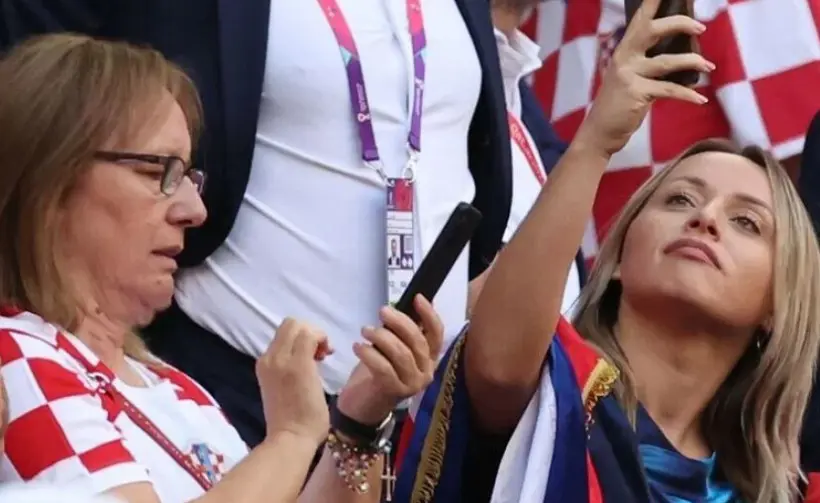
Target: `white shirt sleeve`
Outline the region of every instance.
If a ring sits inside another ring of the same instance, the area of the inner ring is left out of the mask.
[[[137,462],[126,446],[121,433],[109,419],[107,408],[112,405],[95,393],[86,380],[86,376],[72,364],[73,360],[55,344],[51,344],[48,336],[5,330],[0,325],[0,370],[8,392],[10,419],[5,439],[5,452],[0,460],[0,481],[36,481],[52,486],[73,488],[80,494],[99,494],[125,484],[150,481],[147,470]]]

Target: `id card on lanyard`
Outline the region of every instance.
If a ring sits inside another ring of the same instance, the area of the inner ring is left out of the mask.
[[[421,130],[425,76],[425,59],[426,39],[420,0],[406,0],[406,8],[413,55],[413,84],[410,114],[410,126],[407,140],[408,160],[400,177],[389,177],[385,171],[378,151],[360,56],[350,28],[336,0],[317,0],[321,7],[339,46],[345,66],[352,109],[357,125],[363,163],[381,176],[386,188],[385,214],[386,244],[379,244],[385,248],[385,265],[387,273],[387,299],[390,304],[397,302],[411,279],[416,265],[414,254],[414,193],[415,171],[421,150]]]

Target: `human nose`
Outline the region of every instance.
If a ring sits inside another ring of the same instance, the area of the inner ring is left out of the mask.
[[[202,225],[207,217],[207,210],[194,182],[187,177],[185,177],[172,197],[173,201],[169,213],[169,219],[172,224],[186,228],[198,227]]]
[[[720,238],[720,230],[718,220],[718,205],[717,201],[711,201],[702,206],[695,211],[686,222],[686,226],[687,230],[699,232],[707,234],[714,239]]]

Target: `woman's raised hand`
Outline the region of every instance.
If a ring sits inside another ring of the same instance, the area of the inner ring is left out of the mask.
[[[361,360],[339,397],[338,407],[344,414],[365,424],[379,424],[401,401],[414,396],[426,388],[432,381],[439,354],[442,348],[444,327],[432,304],[421,296],[416,296],[414,306],[420,317],[420,326],[407,316],[391,307],[384,307],[380,313],[383,328],[367,327],[361,331],[366,342],[356,344],[353,351]]]
[[[611,155],[624,147],[644,119],[653,101],[658,98],[670,98],[698,104],[706,103],[707,99],[691,88],[675,83],[659,80],[663,76],[680,70],[695,70],[699,72],[711,72],[716,66],[697,53],[675,54],[664,54],[648,58],[645,53],[660,40],[665,37],[682,34],[698,36],[706,30],[702,23],[683,15],[654,19],[661,0],[644,0],[626,30],[625,34],[614,53],[599,90],[588,115],[576,134],[574,143],[585,148],[593,148],[605,155]]]
[[[328,344],[327,336],[320,330],[308,324],[288,318],[284,320],[278,329],[275,337],[268,349],[257,361],[256,370],[266,419],[268,436],[285,433],[315,442],[316,446],[326,439],[329,428],[329,414],[317,363],[332,351]]]

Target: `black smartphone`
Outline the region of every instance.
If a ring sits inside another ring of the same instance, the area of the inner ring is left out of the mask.
[[[421,321],[414,307],[413,300],[419,294],[432,301],[458,258],[474,234],[482,218],[481,212],[468,203],[463,202],[458,204],[448,219],[444,227],[412,278],[399,300],[394,307],[415,321]]]
[[[646,52],[647,57],[652,57],[663,54],[680,54],[694,52],[699,52],[699,45],[696,38],[685,34],[678,34],[661,40]],[[694,18],[694,0],[662,0],[655,17],[660,18],[676,15],[683,15]],[[700,77],[699,71],[691,70],[670,73],[660,79],[688,86],[696,84]],[[628,26],[643,0],[625,0],[626,18]]]

